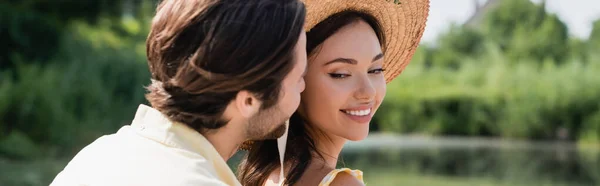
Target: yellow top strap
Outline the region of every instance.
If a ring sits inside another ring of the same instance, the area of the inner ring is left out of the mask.
[[[359,170],[352,170],[348,168],[340,168],[342,169],[337,169],[333,170],[325,176],[319,185],[320,186],[329,186],[333,181],[337,175],[337,174],[341,172],[345,172],[355,177],[359,180],[364,183],[363,178],[363,172]]]

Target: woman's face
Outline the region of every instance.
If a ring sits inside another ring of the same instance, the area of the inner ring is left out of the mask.
[[[329,136],[336,136],[355,141],[364,139],[368,135],[370,122],[372,117],[384,98],[386,90],[386,84],[383,74],[383,57],[379,41],[375,32],[369,24],[361,20],[352,23],[341,28],[334,34],[323,42],[317,52],[310,56],[305,78],[306,88],[301,95],[301,102],[300,111],[313,127],[325,132]]]

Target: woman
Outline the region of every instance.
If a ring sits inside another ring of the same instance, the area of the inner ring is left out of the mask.
[[[338,157],[347,139],[355,141],[364,139],[368,134],[370,121],[385,96],[386,84],[398,75],[409,62],[422,36],[429,7],[429,0],[404,0],[400,2],[383,0],[306,0],[307,16],[306,20],[308,64],[305,79],[306,88],[302,94],[300,107],[290,120],[284,163],[285,185],[363,185],[362,172],[345,168],[335,169]],[[238,177],[243,185],[269,185],[279,182],[280,171],[276,140],[253,141],[243,148],[250,150],[240,165]]]

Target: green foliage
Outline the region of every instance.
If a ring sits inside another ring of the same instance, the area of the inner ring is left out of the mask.
[[[13,68],[15,63],[13,58],[20,57],[27,61],[44,61],[49,60],[56,51],[55,47],[58,43],[61,30],[55,20],[48,20],[45,15],[16,8],[5,2],[0,2],[0,33],[0,40],[3,44],[0,47],[0,69]]]
[[[546,12],[544,4],[538,5],[526,0],[503,0],[498,7],[486,15],[480,29],[487,38],[499,45],[501,49],[505,52],[511,61],[519,61],[530,60],[533,62],[540,62],[548,58],[553,60],[558,63],[565,61],[569,53],[569,45],[568,30],[566,26],[556,15]]]
[[[597,53],[600,49],[600,19],[595,21],[594,21],[592,30],[588,41],[590,52]]]
[[[575,58],[558,65],[553,60],[545,60],[539,65],[532,61],[510,61],[510,55],[502,51],[496,43],[487,43],[481,56],[463,59],[460,69],[449,69],[445,66],[426,67],[417,62],[409,66],[398,79],[388,85],[388,92],[382,108],[378,110],[376,118],[382,130],[409,133],[417,132],[438,135],[500,136],[510,138],[535,139],[596,139],[600,130],[598,116],[600,109],[600,80],[597,75],[600,70],[599,58],[594,54],[588,54],[588,58],[595,63],[585,63]],[[437,55],[436,52],[424,55]]]
[[[143,52],[139,50],[143,43],[140,39],[144,32],[127,37],[122,37],[114,34],[108,27],[91,27],[83,23],[78,23],[70,27],[70,37],[64,37],[63,44],[58,50],[60,54],[43,66],[33,63],[28,63],[17,61],[16,66],[13,70],[2,73],[3,86],[0,90],[0,97],[7,101],[0,103],[0,116],[2,120],[0,141],[3,136],[21,134],[18,139],[30,140],[45,147],[57,148],[62,152],[68,154],[75,152],[83,145],[104,134],[112,132],[119,127],[129,123],[132,114],[140,103],[144,103],[144,86],[149,82],[149,76]],[[14,148],[0,148],[0,154],[18,154]]]
[[[41,152],[39,147],[26,135],[18,131],[14,131],[8,136],[0,141],[0,154],[9,158],[18,159],[25,159],[29,160],[34,158],[39,157]]]
[[[569,57],[574,56],[582,57],[580,48],[583,44],[573,40],[568,37],[568,31],[566,26],[556,15],[545,12],[544,5],[537,5],[529,1],[521,0],[506,0],[501,2],[497,7],[485,15],[482,22],[473,26],[467,26],[452,25],[447,33],[440,36],[435,47],[424,46],[429,53],[433,54],[426,57],[426,65],[443,66],[453,69],[459,68],[464,61],[472,58],[476,58],[481,55],[485,47],[486,43],[493,43],[497,45],[511,63],[529,62],[541,65],[544,60],[551,60],[558,64],[565,62]],[[487,61],[479,61],[483,64]]]
[[[485,42],[485,38],[479,31],[466,27],[460,27],[456,25],[452,25],[447,33],[441,36],[438,41],[438,47],[434,48],[426,48],[430,53],[434,53],[437,55],[429,55],[427,59],[427,65],[442,66],[454,69],[459,68],[464,58],[468,56],[471,57],[479,55],[482,51],[483,46]]]
[[[588,41],[568,37],[566,25],[560,21],[557,16],[546,12],[543,4],[538,5],[526,0],[505,0],[487,14],[480,26],[470,27],[452,26],[447,33],[441,36],[435,47],[421,45],[413,61],[398,79],[388,85],[388,93],[375,118],[381,130],[403,133],[423,133],[439,135],[496,136],[510,138],[533,139],[554,139],[577,140],[591,142],[600,140],[600,104],[600,79],[596,75],[600,70],[600,55],[598,51],[600,44],[600,21],[594,22],[594,29]]]
[[[71,30],[67,29],[73,21],[80,21],[94,25],[101,20],[109,19],[116,22],[125,14],[137,16],[147,16],[145,12],[150,12],[149,7],[158,1],[154,0],[145,1],[137,0],[85,0],[81,1],[73,0],[57,0],[53,1],[41,0],[8,0],[0,2],[0,31],[0,39],[3,43],[0,47],[0,68],[14,68],[17,58],[22,58],[21,62],[31,63],[34,62],[44,64],[54,57],[58,51],[56,46],[60,45],[61,37]]]
[[[73,19],[82,19],[92,23],[100,16],[121,15],[125,0],[93,0],[83,1],[61,0],[50,1],[44,0],[7,0],[2,4],[11,8],[25,10],[29,12],[34,12],[50,19],[55,19],[61,22],[67,22]]]

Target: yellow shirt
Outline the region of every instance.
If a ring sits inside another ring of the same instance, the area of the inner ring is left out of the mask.
[[[361,182],[364,183],[363,178],[363,172],[359,170],[352,170],[348,168],[342,168],[340,169],[335,169],[329,173],[324,177],[319,185],[320,186],[329,186],[334,180],[338,173],[345,172],[351,175],[356,178]]]
[[[117,133],[101,137],[80,151],[56,177],[50,185],[55,186],[150,186],[204,186],[241,185],[224,160],[204,136],[183,124],[171,122],[158,111],[145,105],[140,105],[131,125],[122,127]]]

